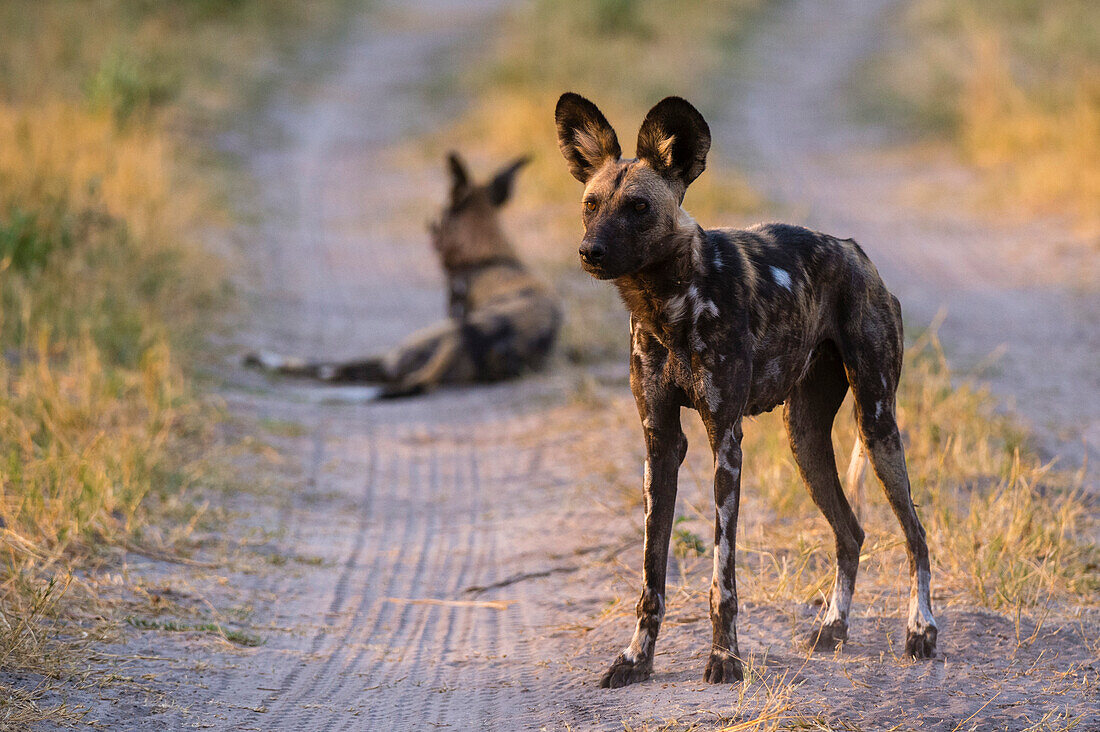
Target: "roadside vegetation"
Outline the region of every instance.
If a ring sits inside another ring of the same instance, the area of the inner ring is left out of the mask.
[[[217,197],[217,169],[194,135],[249,100],[293,27],[325,17],[321,9],[288,2],[217,1],[182,3],[101,0],[86,2],[0,3],[0,50],[0,539],[0,671],[40,674],[39,688],[11,688],[0,676],[0,726],[18,726],[43,718],[62,719],[67,711],[38,704],[50,681],[70,667],[89,633],[71,630],[75,622],[95,635],[97,618],[120,623],[96,604],[95,573],[121,548],[168,552],[183,529],[158,530],[158,521],[186,525],[197,516],[188,499],[189,488],[210,479],[198,455],[211,438],[215,412],[203,403],[190,375],[203,330],[214,324],[212,305],[227,303],[222,268],[199,243],[199,229],[226,219]]]
[[[1068,215],[1089,238],[1100,236],[1100,81],[1100,5],[1089,0],[1019,0],[991,3],[968,0],[919,0],[905,5],[903,21],[904,44],[886,60],[886,101],[916,128],[948,141],[963,160],[980,171],[984,198],[998,209],[1028,216],[1038,214]]]

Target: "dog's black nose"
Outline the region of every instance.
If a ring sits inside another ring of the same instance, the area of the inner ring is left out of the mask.
[[[579,254],[583,262],[590,264],[598,264],[602,259],[606,253],[606,247],[602,244],[598,242],[583,242],[579,250]]]

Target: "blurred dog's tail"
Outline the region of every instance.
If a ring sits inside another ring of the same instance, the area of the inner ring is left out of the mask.
[[[862,519],[862,512],[864,496],[864,487],[866,471],[868,466],[869,460],[859,436],[857,435],[853,448],[845,477],[844,488],[849,500],[852,504],[853,510],[858,519]]]
[[[367,359],[359,361],[339,362],[312,361],[297,357],[291,357],[271,352],[260,351],[247,353],[242,360],[242,365],[281,375],[314,379],[330,382],[354,382],[375,383],[387,380],[381,359]]]

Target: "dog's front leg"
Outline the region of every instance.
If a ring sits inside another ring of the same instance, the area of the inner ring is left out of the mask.
[[[665,589],[668,552],[675,509],[678,471],[687,449],[687,440],[681,430],[678,404],[670,403],[659,409],[639,398],[639,409],[642,414],[647,456],[644,469],[643,493],[645,506],[645,530],[642,592],[636,606],[637,624],[631,643],[616,659],[600,680],[600,687],[616,688],[647,679],[651,674],[656,640],[665,610]]]
[[[742,434],[741,419],[726,423],[721,420],[706,420],[714,453],[715,537],[713,573],[710,595],[710,609],[713,633],[712,647],[704,675],[705,681],[713,683],[730,683],[744,679],[736,631],[738,607],[735,568],[735,546],[739,504],[742,457],[741,444]]]

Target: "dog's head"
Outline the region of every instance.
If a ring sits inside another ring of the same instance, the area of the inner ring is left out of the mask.
[[[520,158],[501,169],[485,183],[479,185],[473,181],[466,165],[456,152],[450,152],[446,159],[451,180],[450,199],[438,220],[429,224],[433,245],[439,254],[444,265],[447,269],[474,264],[496,258],[514,256],[513,250],[501,230],[497,213],[510,197],[515,177],[520,168],[527,163],[527,158]]]
[[[598,279],[610,279],[631,274],[669,257],[683,242],[684,215],[680,207],[688,186],[703,172],[711,140],[709,128],[702,116],[691,104],[679,97],[667,97],[650,110],[639,129],[635,159],[622,159],[616,133],[595,104],[576,94],[568,92],[560,97],[555,111],[559,145],[573,175],[585,185],[583,204],[584,237],[579,250],[583,268]]]

